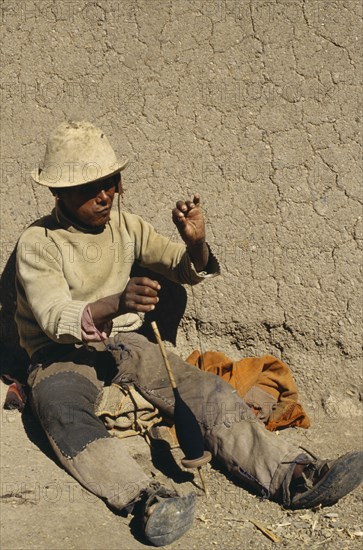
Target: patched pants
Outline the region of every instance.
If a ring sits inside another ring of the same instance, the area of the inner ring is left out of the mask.
[[[103,345],[67,349],[65,354],[38,364],[31,373],[28,381],[32,391],[32,406],[59,460],[66,470],[91,492],[104,499],[112,507],[122,509],[137,498],[142,489],[146,488],[151,481],[138,464],[127,452],[121,439],[110,436],[102,422],[94,413],[95,401],[104,384],[113,382],[133,383],[140,393],[161,411],[166,416],[173,417],[174,397],[159,348],[137,333],[121,333],[108,341],[111,350],[106,352]],[[288,443],[267,430],[256,418],[231,385],[217,376],[200,370],[190,365],[173,353],[168,354],[181,397],[193,412],[201,428],[206,448],[225,465],[234,476],[252,487],[262,495],[274,498],[286,476],[290,474],[295,460],[301,453],[298,447]]]

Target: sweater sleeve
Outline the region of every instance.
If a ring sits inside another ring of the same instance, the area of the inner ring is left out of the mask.
[[[81,320],[83,312],[87,303],[79,300],[72,300],[70,290],[63,273],[61,255],[55,243],[45,235],[44,231],[35,228],[31,231],[26,231],[19,241],[17,251],[17,276],[25,294],[28,305],[38,325],[47,336],[58,343],[74,343],[82,341],[81,328]]]
[[[162,275],[175,282],[183,284],[196,284],[205,279],[219,275],[220,271],[219,263],[211,251],[209,261],[206,270],[202,272],[197,272],[188,253],[185,245],[174,241],[157,233],[151,225],[138,216],[133,216],[132,224],[134,225],[133,230],[135,234],[135,257],[142,267],[146,267]]]

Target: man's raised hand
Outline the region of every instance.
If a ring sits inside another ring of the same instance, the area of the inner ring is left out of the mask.
[[[176,207],[172,211],[172,219],[176,226],[183,241],[189,246],[194,247],[195,245],[199,245],[205,241],[205,225],[204,218],[200,206],[200,196],[196,194],[191,200],[182,201],[182,199],[176,203]]]
[[[205,225],[204,218],[200,206],[200,196],[196,194],[191,200],[177,201],[176,206],[172,211],[172,217],[173,221],[177,227],[181,237],[186,244],[188,252],[197,271],[201,271],[207,266],[209,255],[209,251],[205,239]]]

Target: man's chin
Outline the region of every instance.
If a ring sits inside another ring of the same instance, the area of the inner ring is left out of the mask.
[[[105,226],[110,220],[110,212],[108,212],[101,216],[95,219],[89,220],[90,221],[86,224],[90,227],[95,228],[101,228]]]
[[[89,225],[90,228],[95,229],[99,229],[104,228],[107,223],[108,223],[109,219],[109,217],[107,220],[100,222],[96,222]]]

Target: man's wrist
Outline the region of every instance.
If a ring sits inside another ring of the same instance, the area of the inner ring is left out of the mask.
[[[209,249],[205,239],[199,241],[199,242],[187,245],[187,249],[188,253],[197,272],[202,272],[207,265],[209,258]]]

